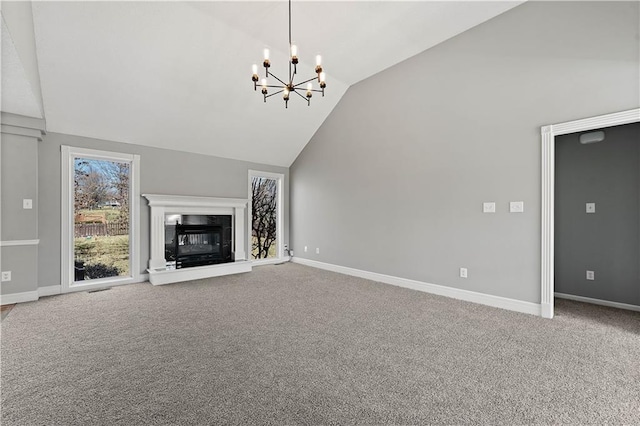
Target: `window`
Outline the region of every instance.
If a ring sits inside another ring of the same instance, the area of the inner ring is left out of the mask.
[[[139,220],[139,199],[138,180],[139,156],[133,155],[62,146],[62,292],[119,284],[131,283],[139,280],[139,235],[137,227]]]
[[[249,214],[251,258],[256,263],[269,263],[275,260],[280,260],[284,255],[283,221],[282,204],[283,196],[282,192],[284,175],[273,173],[255,171],[249,170]]]

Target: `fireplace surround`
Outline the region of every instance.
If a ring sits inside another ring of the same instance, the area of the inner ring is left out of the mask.
[[[248,201],[244,199],[220,198],[151,194],[142,194],[148,201],[151,211],[150,224],[151,228],[150,255],[148,271],[150,283],[156,285],[252,271],[251,265],[246,256],[245,212]]]

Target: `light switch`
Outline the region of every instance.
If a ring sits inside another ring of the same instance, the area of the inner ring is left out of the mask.
[[[591,271],[587,270],[586,273],[586,279],[589,280],[595,280],[595,275],[594,271]]]
[[[483,213],[495,213],[496,209],[496,207],[495,202],[484,202],[483,205]]]
[[[586,213],[595,213],[595,203],[586,203]]]
[[[516,201],[514,202],[510,202],[510,212],[513,213],[520,213],[524,212],[524,202],[522,201]]]
[[[23,199],[23,209],[31,209],[33,208],[32,199]]]

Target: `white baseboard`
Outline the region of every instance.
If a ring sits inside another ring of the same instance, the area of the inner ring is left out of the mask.
[[[59,285],[55,285],[51,286],[39,287],[37,291],[38,295],[38,297],[42,297],[61,294],[61,286]]]
[[[94,290],[120,286],[145,282],[149,281],[149,274],[143,273],[136,276],[127,278],[123,277],[113,277],[97,279],[93,279],[75,282],[73,286],[64,289],[61,288],[61,294],[86,291],[94,291]]]
[[[281,258],[271,258],[255,260],[252,260],[251,263],[253,267],[257,267],[267,265],[273,265],[285,263],[290,261],[292,257],[288,256],[284,256]]]
[[[0,305],[20,303],[38,300],[41,297],[43,297],[62,294],[62,289],[61,285],[53,285],[51,286],[38,287],[37,291],[26,292],[0,295]],[[145,273],[146,274],[141,274],[132,282],[134,283],[147,282],[149,279],[149,275]],[[90,290],[87,288],[82,288],[77,291],[85,291]]]
[[[512,299],[465,290],[387,275],[331,264],[316,261],[297,257],[292,257],[292,262],[313,267],[367,279],[383,283],[416,290],[443,296],[476,303],[498,308],[539,316],[541,315],[541,307],[539,304]]]
[[[554,295],[557,298],[565,299],[569,300],[600,305],[610,307],[640,312],[640,306],[610,301],[586,297],[567,294],[559,293],[555,292]]]
[[[3,305],[19,303],[34,301],[38,301],[38,291],[29,291],[31,292],[11,293],[13,294],[0,295],[0,305]]]

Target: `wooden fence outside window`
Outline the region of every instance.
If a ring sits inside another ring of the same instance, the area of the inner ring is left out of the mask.
[[[74,236],[77,238],[91,236],[107,236],[128,235],[129,231],[129,224],[125,222],[114,222],[112,223],[75,223],[75,229]]]

